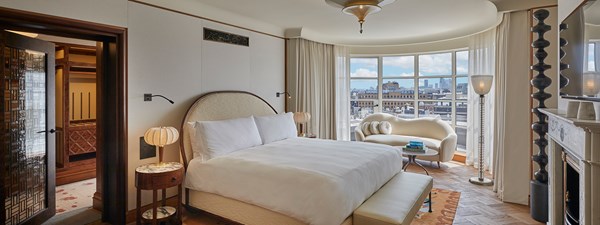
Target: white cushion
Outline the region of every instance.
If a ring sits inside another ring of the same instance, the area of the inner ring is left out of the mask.
[[[388,135],[392,133],[392,126],[390,122],[386,121],[381,121],[379,124],[379,130],[380,134],[383,134]]]
[[[364,135],[366,136],[371,135],[370,128],[370,122],[365,122],[361,125],[361,129]]]
[[[195,132],[190,132],[192,142],[192,148],[194,152],[194,157],[201,156],[203,161],[230,153],[238,150],[260,145],[262,144],[261,138],[257,127],[253,117],[249,117],[217,121],[198,121],[192,126],[195,128]]]
[[[375,135],[380,133],[379,130],[379,122],[377,121],[372,121],[370,124],[370,131],[372,135]]]
[[[257,126],[263,144],[267,144],[276,141],[297,137],[297,129],[293,117],[293,113],[289,112],[288,113],[265,116],[260,116],[254,117],[255,122]]]

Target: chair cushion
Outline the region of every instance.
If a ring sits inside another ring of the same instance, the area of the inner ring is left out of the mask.
[[[363,124],[362,122],[361,129],[362,131],[365,136],[371,135],[370,128],[370,122],[364,122]]]
[[[375,135],[380,134],[379,130],[379,126],[380,122],[376,121],[372,121],[370,124],[370,129],[371,135]]]
[[[392,126],[390,122],[386,121],[381,121],[379,124],[379,128],[380,134],[383,134],[388,135],[392,133]]]
[[[364,142],[370,142],[374,143],[385,144],[393,146],[403,146],[407,144],[411,141],[418,140],[423,141],[424,145],[431,149],[435,150],[439,150],[441,145],[441,141],[436,139],[419,137],[414,136],[396,135],[385,135],[380,134],[376,135],[370,135],[365,138]]]

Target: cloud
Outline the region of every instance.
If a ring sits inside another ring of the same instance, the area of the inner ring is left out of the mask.
[[[448,75],[452,74],[452,66],[451,53],[441,53],[443,54],[419,55],[419,63],[420,73],[428,74],[443,75]]]
[[[388,66],[401,67],[399,68],[406,69],[414,69],[414,56],[401,56],[399,57],[383,57],[383,65]]]
[[[378,59],[376,58],[351,58],[351,64],[363,64],[364,66],[373,67],[377,68]]]
[[[379,76],[378,75],[376,71],[372,71],[367,69],[362,68],[358,68],[354,73],[351,73],[351,77],[371,77],[375,78]]]

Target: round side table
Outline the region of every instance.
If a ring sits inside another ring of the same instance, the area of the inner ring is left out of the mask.
[[[410,164],[414,164],[419,166],[420,167],[425,171],[428,176],[429,174],[429,173],[426,168],[416,161],[416,157],[419,156],[434,156],[439,154],[439,152],[435,150],[429,149],[428,148],[424,151],[426,152],[418,152],[404,151],[401,153],[407,157],[408,157],[408,163],[405,164],[402,169],[405,171]],[[401,149],[403,148],[401,147],[400,147]]]
[[[137,206],[136,224],[139,225],[143,222],[155,225],[168,220],[172,222],[172,224],[181,224],[181,212],[182,184],[184,173],[183,165],[177,162],[165,162],[167,163],[159,164],[155,163],[143,165],[136,168],[135,178],[135,182],[137,190],[137,197],[136,208]],[[152,190],[153,193],[152,208],[142,213],[141,210],[141,190]],[[173,207],[166,205],[166,188],[178,186],[177,206]],[[157,200],[157,190],[162,189],[162,203],[158,207]]]

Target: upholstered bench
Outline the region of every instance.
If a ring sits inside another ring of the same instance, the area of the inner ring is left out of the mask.
[[[409,225],[425,201],[428,195],[430,196],[433,183],[432,177],[419,174],[405,172],[401,172],[396,175],[353,212],[353,225]],[[431,211],[431,200],[429,204]]]

